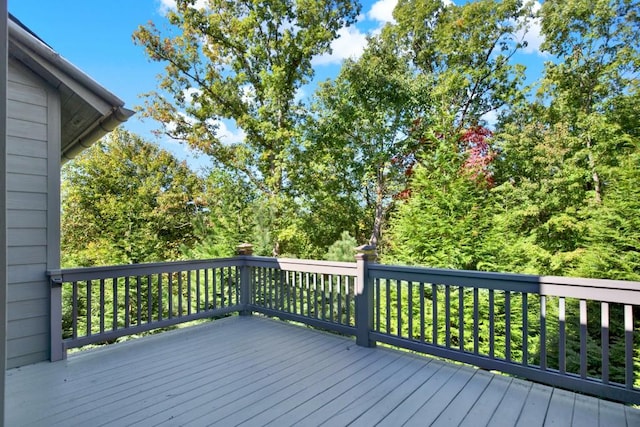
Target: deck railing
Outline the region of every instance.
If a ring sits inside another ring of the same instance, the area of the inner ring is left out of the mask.
[[[226,259],[59,270],[52,272],[52,360],[64,358],[67,349],[97,342],[109,342],[121,337],[197,319],[256,312],[356,337],[358,345],[373,346],[378,342],[496,370],[544,383],[624,402],[640,403],[640,350],[636,332],[640,326],[640,283],[633,282],[449,270],[384,265],[373,263],[371,253],[364,250],[354,263],[348,263],[241,256]]]

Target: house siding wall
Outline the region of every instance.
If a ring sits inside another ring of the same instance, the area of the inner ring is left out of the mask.
[[[50,299],[50,288],[46,273],[48,269],[59,267],[59,209],[56,204],[58,197],[55,193],[59,191],[59,125],[60,121],[59,96],[56,91],[15,60],[10,60],[7,87],[7,229],[8,251],[7,368],[19,366],[49,359],[50,331],[49,311]],[[54,195],[49,194],[54,188]]]

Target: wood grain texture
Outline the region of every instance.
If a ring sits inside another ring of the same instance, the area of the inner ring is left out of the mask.
[[[584,411],[592,411],[587,418],[605,426],[638,421],[640,410],[503,376],[473,368],[385,348],[357,347],[352,339],[257,316],[235,316],[208,323],[70,355],[67,360],[53,363],[46,362],[7,371],[7,413],[9,425],[57,426],[186,425],[252,426],[419,425],[558,425],[580,421]]]

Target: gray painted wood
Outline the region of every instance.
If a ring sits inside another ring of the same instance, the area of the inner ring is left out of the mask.
[[[257,316],[235,316],[208,323],[70,355],[68,359],[53,363],[46,362],[9,370],[7,374],[7,407],[8,425],[57,426],[194,425],[347,425],[403,425],[428,425],[432,421],[468,425],[514,425],[519,416],[540,405],[540,397],[555,395],[553,388],[536,385],[534,394],[531,383],[386,348],[357,347],[352,339]],[[601,418],[601,425],[614,425],[619,418],[633,420],[639,410],[609,403],[599,406],[597,399],[591,398],[588,407],[595,408],[595,419]],[[570,405],[555,405],[553,397],[548,410],[565,419],[577,410]],[[563,392],[567,396],[578,402],[581,396]],[[545,411],[537,413],[541,424],[545,419]]]
[[[9,328],[7,347],[9,367],[41,361],[47,358],[49,353],[50,309],[50,292],[46,272],[50,264],[51,251],[59,252],[59,245],[53,248],[57,241],[50,238],[51,231],[59,233],[59,229],[52,230],[51,225],[59,211],[58,198],[51,191],[51,171],[55,179],[60,172],[51,168],[49,157],[52,150],[57,150],[53,158],[59,162],[58,126],[51,123],[60,122],[60,112],[54,91],[24,66],[13,60],[9,69],[8,144],[13,147],[7,157],[7,202],[8,242],[10,247],[8,264],[9,300],[7,311]],[[54,193],[59,193],[59,187],[55,187]]]
[[[504,396],[492,416],[487,425],[494,426],[515,426],[518,418],[532,386],[532,383],[523,380],[513,379],[510,384]]]
[[[446,427],[454,425],[459,425],[483,393],[494,375],[484,371],[478,370],[464,387],[437,418],[432,425],[437,426]]]
[[[551,397],[553,389],[539,384],[533,384],[530,390],[516,424],[518,426],[532,426],[543,425]]]
[[[45,141],[41,141],[15,137],[11,137],[12,143],[7,148],[7,154],[10,155],[21,156],[40,159],[47,157],[47,145]]]
[[[6,168],[7,146],[6,120],[7,114],[7,103],[3,100],[0,104],[0,312],[0,371],[3,375],[0,384],[0,425],[6,425],[5,408],[5,378],[6,362],[7,304],[8,296],[7,263],[6,185]],[[8,60],[8,28],[7,23],[8,17],[7,0],[0,0],[0,44],[0,99],[7,100]]]
[[[575,396],[572,418],[572,426],[577,427],[596,427],[599,425],[598,414],[599,408],[598,399],[589,396],[585,396],[577,393]]]
[[[8,172],[18,174],[20,174],[13,179],[25,179],[25,175],[33,175],[43,177],[47,177],[47,163],[46,159],[29,156],[17,155],[9,155]],[[38,190],[41,191],[47,187],[45,185]]]
[[[554,426],[563,427],[572,425],[573,417],[573,411],[566,409],[575,407],[575,394],[561,389],[554,389],[552,393],[550,401],[544,422],[544,426]]]
[[[471,409],[465,414],[460,426],[473,427],[484,425],[488,425],[493,414],[502,400],[512,380],[511,378],[494,374],[491,381],[483,393],[476,401]]]

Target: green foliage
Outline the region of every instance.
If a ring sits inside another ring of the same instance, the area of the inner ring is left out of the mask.
[[[405,188],[406,178],[403,167],[393,161],[410,151],[408,133],[417,112],[414,78],[408,64],[402,59],[400,49],[392,37],[370,38],[367,48],[359,59],[345,61],[336,80],[322,83],[315,97],[314,114],[307,126],[308,141],[301,159],[305,166],[300,175],[318,177],[326,172],[327,166],[338,165],[333,171],[338,181],[331,181],[318,185],[321,198],[323,193],[329,187],[349,204],[363,206],[371,245],[379,243],[385,219],[393,201],[393,196]]]
[[[339,240],[338,240],[331,245],[325,255],[324,259],[332,261],[338,261],[353,262],[355,258],[355,249],[358,245],[356,239],[351,236],[348,231],[344,231],[341,235]]]
[[[331,42],[343,26],[353,23],[359,12],[359,5],[349,0],[280,0],[264,1],[250,0],[236,1],[210,0],[205,8],[196,9],[192,1],[178,0],[175,11],[170,12],[168,18],[173,28],[167,38],[152,24],[140,27],[134,34],[134,40],[144,47],[149,59],[167,64],[158,84],[161,92],[149,93],[143,114],[160,121],[166,133],[211,156],[224,167],[245,175],[275,213],[271,218],[273,251],[276,255],[287,250],[279,240],[291,225],[286,220],[294,210],[286,191],[295,175],[289,173],[291,158],[295,148],[302,105],[296,101],[296,91],[313,76],[312,57],[329,51]],[[220,120],[231,119],[244,133],[244,140],[236,143],[223,142],[218,133]]]
[[[64,166],[62,172],[62,214],[61,221],[63,266],[84,266],[166,260],[179,258],[181,246],[190,246],[197,240],[192,222],[199,212],[202,185],[197,176],[183,163],[178,162],[171,154],[125,131],[117,130]]]

